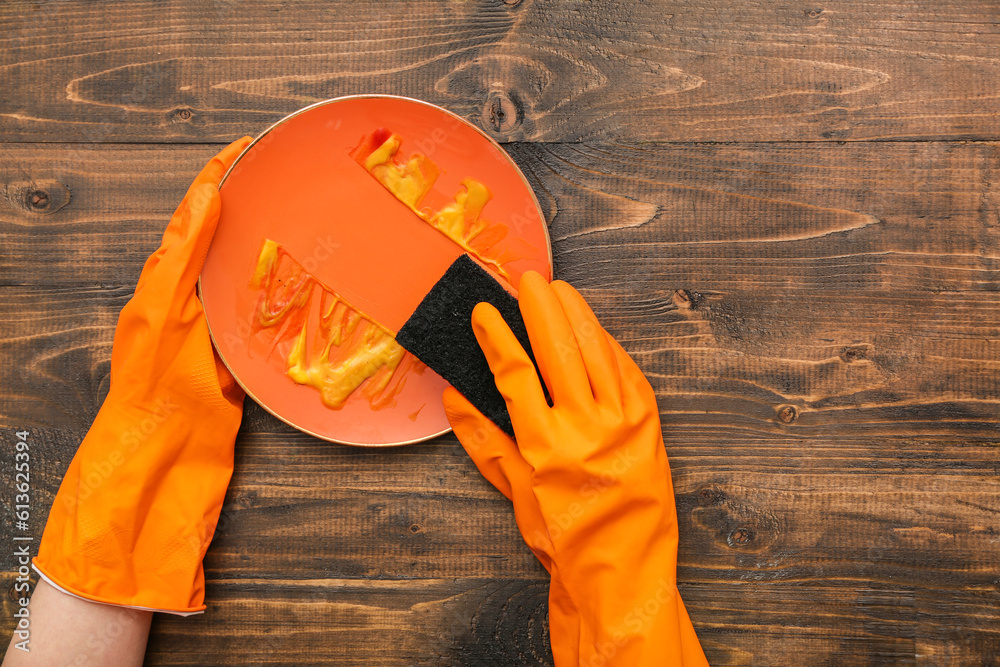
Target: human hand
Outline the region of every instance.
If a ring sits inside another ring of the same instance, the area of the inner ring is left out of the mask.
[[[45,580],[65,592],[93,601],[180,614],[195,613],[204,609],[203,556],[212,537],[233,468],[234,444],[242,415],[243,392],[215,353],[196,286],[220,213],[219,180],[251,140],[247,136],[224,149],[197,176],[166,228],[160,248],[147,259],[133,296],[119,316],[113,344],[110,392],[68,469],[53,504],[34,565]]]
[[[511,439],[452,388],[444,393],[445,408],[455,433],[484,476],[513,502],[517,523],[526,542],[552,576],[549,605],[550,633],[556,665],[706,665],[705,657],[676,588],[677,521],[669,466],[664,448],[654,391],[632,359],[604,330],[580,294],[562,280],[548,284],[538,273],[528,272],[519,285],[519,305],[542,378],[553,403],[549,406],[533,363],[495,308],[480,303],[473,313],[472,326],[508,407],[517,440]]]

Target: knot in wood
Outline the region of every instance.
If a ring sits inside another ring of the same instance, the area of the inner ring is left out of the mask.
[[[687,290],[679,289],[674,292],[672,297],[672,301],[677,308],[688,309],[693,307],[694,303],[690,294]]]
[[[521,0],[503,0],[503,3],[508,6],[513,7],[518,6],[521,2]]]
[[[37,211],[44,211],[48,209],[50,205],[50,198],[47,191],[40,189],[36,189],[29,192],[27,200],[27,204],[30,209]]]
[[[71,194],[67,186],[53,179],[39,178],[33,178],[25,181],[7,183],[6,187],[3,191],[8,202],[18,209],[24,212],[43,215],[50,215],[62,209],[70,202]]]
[[[755,536],[754,532],[751,528],[745,527],[739,527],[731,532],[727,540],[730,546],[737,547],[745,546],[751,543]]]
[[[704,487],[698,492],[699,500],[702,505],[713,505],[721,503],[725,499],[725,494],[718,489],[711,487]]]
[[[508,95],[502,92],[495,92],[488,97],[484,106],[482,115],[486,128],[497,134],[508,133],[516,128],[520,123],[521,119],[518,107]]]
[[[821,8],[815,8],[817,9],[806,10],[806,15],[810,18],[814,19],[819,17],[825,11]]]
[[[180,108],[175,110],[174,114],[177,120],[184,122],[190,121],[193,117],[193,111],[189,108]]]
[[[866,359],[867,347],[860,345],[854,345],[844,348],[839,356],[844,362],[849,363]]]
[[[411,524],[409,527],[410,532],[415,534],[421,532],[421,527],[417,524]]]
[[[794,406],[788,405],[779,407],[777,411],[779,420],[783,423],[788,424],[794,423],[798,416],[798,411]]]

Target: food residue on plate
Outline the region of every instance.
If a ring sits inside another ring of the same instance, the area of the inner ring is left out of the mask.
[[[339,410],[357,390],[363,392],[374,410],[390,406],[402,389],[408,372],[422,373],[426,367],[397,343],[392,333],[344,300],[336,291],[317,280],[278,243],[265,238],[249,286],[260,291],[251,336],[265,330],[273,332],[272,353],[282,341],[292,345],[285,358],[285,373],[294,383],[315,387],[324,406]],[[421,205],[440,175],[440,168],[426,156],[416,152],[404,161],[399,152],[403,138],[382,127],[364,137],[349,155],[412,212],[510,282],[504,263],[533,255],[534,248],[521,239],[509,239],[507,226],[484,219],[481,213],[493,196],[491,190],[477,179],[465,178],[452,199],[435,210]],[[319,299],[319,322],[309,322],[314,297]],[[415,421],[420,409],[408,416]]]
[[[494,195],[487,186],[473,178],[465,178],[451,201],[435,211],[420,205],[433,187],[440,173],[438,166],[429,157],[417,152],[404,161],[399,152],[403,139],[385,128],[380,128],[363,138],[350,153],[351,157],[362,166],[398,200],[409,208],[420,218],[438,230],[510,282],[510,276],[502,265],[515,258],[511,253],[501,251],[498,244],[506,238],[509,230],[505,225],[489,221],[481,217],[482,211]]]
[[[340,409],[359,387],[374,409],[387,408],[402,389],[408,372],[422,372],[426,367],[397,343],[392,333],[349,304],[333,290],[320,282],[291,257],[281,245],[270,239],[264,239],[250,286],[260,292],[252,334],[268,328],[274,331],[274,343],[294,337],[294,343],[286,358],[286,375],[298,384],[311,386],[318,390],[323,404],[332,409]],[[320,319],[313,327],[309,315],[311,302],[318,292]]]

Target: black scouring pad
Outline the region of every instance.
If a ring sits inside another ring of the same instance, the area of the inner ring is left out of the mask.
[[[508,292],[483,268],[466,254],[454,261],[442,277],[427,294],[397,334],[396,341],[450,383],[485,415],[510,436],[514,435],[510,417],[504,399],[496,387],[493,375],[475,337],[471,324],[472,309],[480,302],[487,302],[496,307],[534,362],[528,337],[517,300]]]

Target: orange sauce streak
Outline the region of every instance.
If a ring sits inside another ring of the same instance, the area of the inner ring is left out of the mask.
[[[389,407],[402,389],[409,371],[422,373],[425,367],[396,343],[392,333],[343,300],[336,292],[321,283],[303,268],[276,242],[266,238],[262,246],[250,286],[261,291],[252,332],[281,325],[278,336],[289,330],[296,339],[286,359],[286,375],[295,382],[318,389],[323,404],[332,409],[340,409],[359,387],[373,409]],[[310,353],[308,312],[311,300],[318,289],[320,296],[320,320],[315,329],[313,347],[319,346],[323,349],[318,355]]]
[[[419,205],[437,180],[440,170],[431,159],[420,153],[414,153],[404,162],[399,154],[402,138],[381,128],[362,139],[358,146],[351,151],[351,156],[391,193],[419,217],[510,281],[510,277],[493,251],[495,245],[507,235],[508,227],[481,218],[482,211],[493,195],[487,186],[472,178],[464,178],[458,191],[450,202],[435,212]]]

